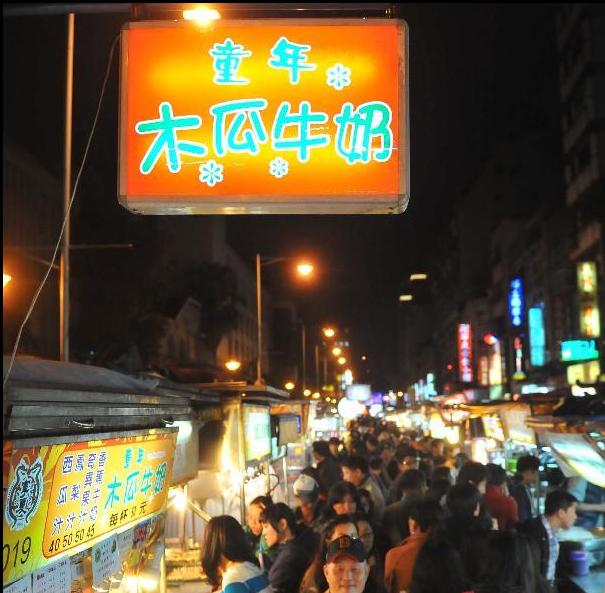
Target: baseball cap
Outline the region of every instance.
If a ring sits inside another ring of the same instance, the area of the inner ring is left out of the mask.
[[[312,477],[306,474],[300,474],[293,484],[293,488],[295,495],[299,497],[303,503],[312,503],[316,501],[319,495],[319,486],[316,480]]]
[[[333,562],[338,556],[347,555],[360,562],[366,561],[366,554],[364,546],[362,542],[359,538],[353,538],[347,535],[343,535],[329,543],[327,547],[326,559],[326,563]]]

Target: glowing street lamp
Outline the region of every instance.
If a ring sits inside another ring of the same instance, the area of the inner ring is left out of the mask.
[[[240,369],[241,365],[241,361],[233,360],[233,359],[228,361],[224,364],[228,371],[234,372]]]
[[[337,357],[339,357],[342,353],[342,349],[339,347],[334,347],[332,350],[332,354]]]
[[[322,329],[322,331],[326,338],[332,338],[334,337],[336,333],[335,329],[334,329],[330,327],[327,327]]]
[[[305,389],[304,392],[303,391],[305,397],[307,397],[311,396],[311,390],[307,389]]]
[[[198,8],[183,10],[183,18],[189,21],[193,21],[201,25],[209,25],[212,21],[220,19],[220,14],[217,10],[203,7]]]
[[[300,262],[296,267],[297,272],[301,277],[306,278],[310,276],[313,272],[315,267],[311,264],[307,262]]]
[[[403,294],[399,296],[399,302],[409,302],[413,300],[413,295],[409,294]]]
[[[415,273],[410,275],[410,281],[423,281],[428,279],[428,275],[424,273]]]
[[[290,260],[290,257],[279,257],[261,258],[260,253],[256,253],[256,284],[257,318],[257,374],[255,384],[259,385],[263,385],[262,370],[262,288],[261,265],[269,265]],[[314,266],[307,262],[301,262],[296,266],[297,274],[306,279],[314,272]],[[303,363],[303,389],[305,384],[304,369],[304,360]],[[303,334],[303,342],[304,340],[304,332]]]
[[[286,390],[291,391],[295,388],[295,384],[291,381],[287,381],[284,386]]]
[[[341,365],[345,365],[347,361],[347,359],[346,358],[341,356],[341,357],[338,358],[337,363]]]

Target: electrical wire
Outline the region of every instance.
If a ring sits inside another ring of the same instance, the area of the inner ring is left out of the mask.
[[[59,249],[76,194],[81,175],[84,169],[100,113],[109,75],[111,71],[111,67],[116,46],[119,39],[119,34],[113,41],[110,51],[105,76],[99,98],[97,109],[80,168],[77,174],[69,204],[65,213],[61,229],[54,251],[53,256],[49,264],[46,272],[38,288],[35,293],[30,306],[21,325],[16,338],[9,365],[3,380],[3,401],[6,396],[6,387],[14,362],[19,344],[21,340],[23,330],[32,313],[40,294],[44,287],[56,260]]]

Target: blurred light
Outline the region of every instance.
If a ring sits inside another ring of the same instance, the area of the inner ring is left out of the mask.
[[[230,371],[236,371],[241,367],[241,363],[239,361],[235,360],[230,360],[225,363],[225,367]]]
[[[3,272],[3,288],[12,280],[12,276]]]
[[[284,386],[286,390],[290,391],[294,389],[295,388],[295,384],[291,381],[287,381]]]
[[[424,273],[415,273],[410,275],[410,281],[415,281],[426,280],[428,279],[428,275]]]
[[[452,364],[448,364],[447,366],[447,370],[451,371],[453,369],[453,365]]]
[[[193,429],[191,421],[176,421],[175,424],[178,428],[177,445],[187,442],[193,431]]]
[[[315,394],[314,392],[312,396],[313,398],[314,399],[320,399],[321,396],[319,392],[315,392]]]
[[[314,270],[314,266],[309,263],[305,262],[297,265],[297,271],[299,275],[303,277],[307,277],[311,275],[312,274]]]
[[[345,363],[347,362],[346,358],[341,356],[342,357],[339,357],[337,362],[341,365],[347,364]]]
[[[331,408],[331,413],[334,414],[338,413],[338,412],[337,408],[333,408],[335,407]]]
[[[309,389],[305,389],[303,393],[304,393],[304,396],[309,397],[311,395],[311,391]]]
[[[342,353],[342,349],[338,347],[334,347],[332,350],[332,354],[335,356],[340,356]]]
[[[187,507],[187,497],[185,493],[182,489],[178,488],[173,491],[171,489],[172,496],[170,500],[171,504],[179,511],[185,511]]]
[[[490,333],[484,335],[483,340],[487,345],[495,345],[499,341],[497,337]]]
[[[402,393],[404,392],[398,391],[397,393],[397,397],[402,398],[404,394]]]
[[[194,9],[183,10],[183,19],[190,21],[194,21],[199,24],[206,25],[211,23],[212,21],[220,19],[220,14],[217,10],[208,8],[198,8]]]
[[[587,395],[596,395],[596,388],[592,387],[582,387],[575,384],[571,386],[571,392],[573,396],[579,397],[583,397]]]
[[[325,337],[329,338],[333,338],[335,336],[336,332],[333,328],[329,327],[325,327],[327,328],[323,328],[322,331]]]
[[[362,361],[366,361],[367,359],[367,358],[365,355],[361,357],[361,359]]]
[[[409,302],[413,300],[413,295],[409,294],[403,294],[399,296],[399,301],[402,302]]]

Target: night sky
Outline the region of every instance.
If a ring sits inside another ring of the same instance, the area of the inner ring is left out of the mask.
[[[313,321],[349,326],[356,353],[366,353],[385,374],[393,368],[396,354],[395,325],[398,290],[411,273],[427,267],[461,197],[479,171],[482,163],[499,142],[535,129],[557,129],[559,124],[554,12],[552,4],[497,5],[405,4],[399,9],[409,26],[410,39],[411,199],[406,213],[396,216],[233,216],[227,218],[228,241],[252,264],[255,251],[270,255],[307,253],[321,263],[321,282],[297,295],[285,286],[276,286],[301,304]],[[4,17],[4,113],[4,134],[37,157],[50,172],[61,180],[63,140],[63,104],[66,16],[60,16]],[[100,221],[119,220],[119,224],[101,225],[103,242],[135,240],[146,224],[120,208],[116,195],[118,72],[116,53],[98,129],[82,181],[82,190],[94,185],[100,197],[85,215]],[[87,135],[91,127],[111,45],[127,15],[76,15],[76,45],[74,111],[74,172],[80,164]],[[92,229],[100,225],[83,223],[80,231],[74,229],[74,240],[87,243],[101,240]],[[275,274],[270,280],[279,285],[284,275]],[[76,197],[75,215],[84,213]]]

